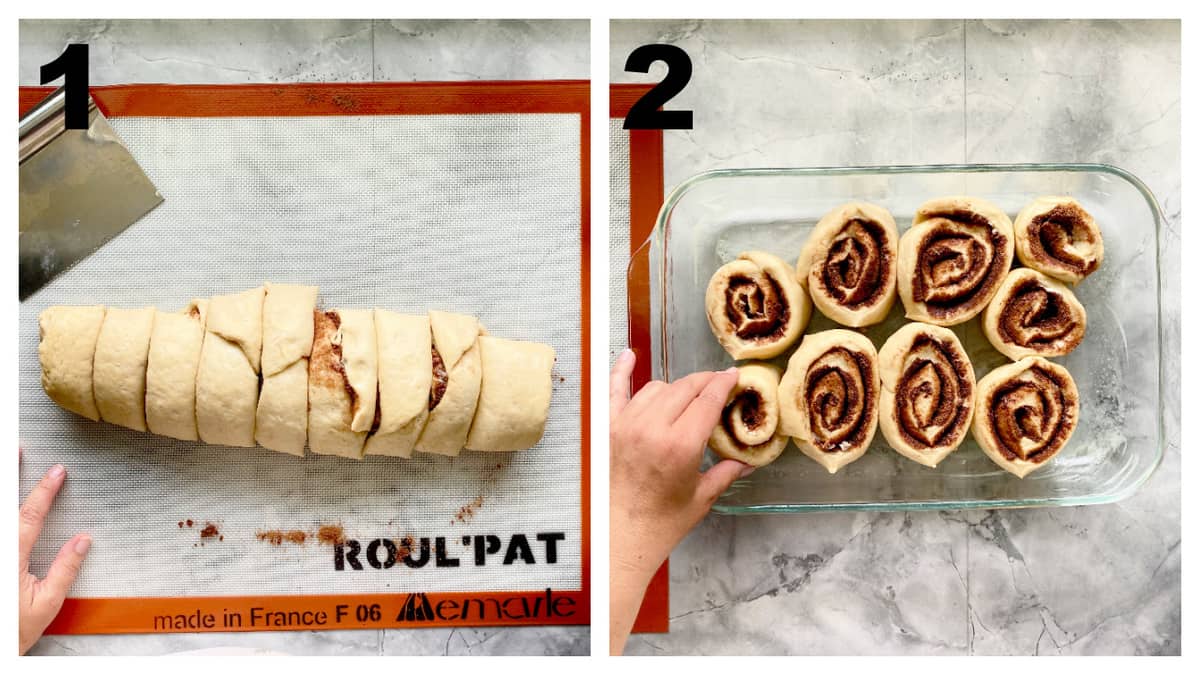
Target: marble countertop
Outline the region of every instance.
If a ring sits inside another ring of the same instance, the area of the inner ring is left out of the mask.
[[[748,517],[709,517],[671,557],[671,633],[633,636],[629,654],[1179,654],[1181,650],[1180,471],[1180,23],[1175,21],[1022,22],[1024,21],[638,21],[614,22],[610,30],[612,82],[658,82],[666,68],[657,63],[647,75],[622,72],[626,55],[641,43],[666,42],[684,47],[695,65],[691,84],[667,107],[694,110],[695,130],[665,132],[665,189],[702,170],[739,167],[1079,161],[1117,164],[1145,180],[1168,216],[1160,237],[1166,455],[1159,469],[1135,496],[1114,505],[1005,511],[813,514]]]
[[[23,85],[39,85],[39,66],[55,58],[69,41],[89,43],[90,79],[92,85],[141,82],[202,83],[465,80],[486,79],[588,79],[590,66],[588,21],[384,21],[380,20],[240,21],[35,21],[19,22],[19,83]],[[219,648],[295,654],[450,654],[529,655],[588,654],[591,633],[588,627],[523,627],[517,628],[442,629],[88,636],[46,636],[33,648],[32,654],[160,654]]]

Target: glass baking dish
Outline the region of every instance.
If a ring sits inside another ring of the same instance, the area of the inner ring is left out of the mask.
[[[1071,441],[1051,463],[1021,480],[994,465],[971,438],[933,470],[906,459],[890,449],[879,432],[866,456],[831,475],[791,444],[779,459],[735,484],[717,501],[716,511],[733,514],[833,510],[896,510],[1002,508],[1109,503],[1128,497],[1149,477],[1162,458],[1160,307],[1157,237],[1163,217],[1154,196],[1138,178],[1116,167],[1092,164],[1025,164],[726,170],[703,173],[684,181],[666,198],[650,240],[635,254],[630,266],[630,287],[643,295],[630,301],[631,312],[647,311],[654,378],[671,381],[695,371],[725,369],[734,363],[712,335],[705,316],[704,293],[710,277],[718,267],[748,249],[768,250],[792,264],[816,221],[833,206],[857,199],[889,208],[901,232],[907,230],[917,205],[932,197],[960,194],[984,197],[1012,215],[1038,195],[1070,195],[1084,205],[1099,222],[1106,244],[1102,267],[1074,289],[1089,315],[1085,341],[1072,354],[1057,360],[1071,371],[1081,394],[1081,420]],[[970,355],[978,378],[1007,361],[986,342],[977,318],[954,328]],[[862,330],[879,347],[905,320],[899,299],[884,323]],[[806,333],[839,327],[815,310]],[[791,349],[773,361],[783,369]],[[631,316],[630,325],[647,323]]]

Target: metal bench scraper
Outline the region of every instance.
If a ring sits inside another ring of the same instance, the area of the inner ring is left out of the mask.
[[[19,297],[23,300],[80,260],[89,255],[161,203],[163,199],[89,96],[88,129],[65,129],[65,91],[60,88],[21,118],[19,125]]]

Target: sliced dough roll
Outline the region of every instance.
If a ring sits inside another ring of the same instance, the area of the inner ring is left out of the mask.
[[[898,233],[894,219],[886,209],[869,203],[852,202],[833,209],[818,222],[801,251],[796,270],[799,281],[808,291],[814,304],[825,316],[842,325],[858,327],[879,323],[888,315],[896,296],[897,245]]]
[[[314,327],[313,315],[319,288],[314,286],[266,283],[262,314],[262,347],[261,370],[264,376],[273,375],[310,356],[313,341]]]
[[[965,322],[980,313],[995,294],[1012,264],[1014,250],[1012,222],[996,205],[981,199],[968,197],[946,197],[928,201],[918,208],[912,227],[903,234],[899,243],[898,290],[909,319],[941,326],[950,326]]]
[[[480,391],[481,369],[477,340],[483,329],[475,317],[432,310],[429,314],[433,340],[433,376],[429,402],[429,417],[414,449],[421,452],[451,456],[457,456],[465,445],[475,413]]]
[[[831,473],[861,457],[869,447],[877,427],[880,383],[876,349],[869,339],[854,331],[835,329],[807,335],[790,359],[779,388],[781,432],[794,438],[799,448]]]
[[[811,302],[808,295],[796,280],[793,269],[776,256],[759,251],[741,253],[738,258],[720,267],[710,280],[705,296],[706,314],[713,334],[729,354],[736,360],[772,358],[785,351],[801,334],[807,325],[811,314]]]
[[[958,448],[969,430],[975,403],[976,382],[972,365],[958,337],[950,329],[921,323],[910,323],[897,330],[878,351],[881,382],[879,429],[891,447],[903,456],[926,466],[933,467]]]
[[[998,368],[979,380],[972,432],[985,454],[1000,467],[1020,478],[1045,464],[1065,446],[1077,426],[1080,406],[1078,391],[1072,377],[1066,369],[1041,357],[1030,357]]]
[[[206,443],[242,447],[254,447],[255,421],[259,390],[258,368],[261,357],[263,288],[259,287],[241,293],[214,297],[209,301],[205,326],[205,335],[196,376],[196,415],[198,435]]]
[[[109,308],[106,312],[97,338],[93,372],[93,384],[96,404],[102,420],[139,431],[146,431],[145,405],[147,360],[156,311],[152,306],[140,309]]]
[[[1015,361],[1028,356],[1058,357],[1066,355],[1079,346],[1085,335],[1087,323],[1086,311],[1074,294],[1066,285],[1033,269],[1019,268],[1010,272],[983,313],[982,326],[985,336],[998,351]]]
[[[1014,231],[1016,242],[1016,255],[1024,265],[1067,283],[1076,284],[1097,269],[1104,260],[1104,241],[1094,219],[1074,198],[1058,196],[1045,196],[1037,199],[1021,210],[1014,221]]]
[[[307,438],[308,408],[308,366],[313,342],[315,305],[318,287],[267,283],[263,306],[262,384],[256,413],[255,440],[265,448],[303,457]]]
[[[548,415],[552,389],[551,374],[555,359],[554,348],[544,344],[511,340],[482,335],[477,339],[482,371],[479,400],[466,444],[467,449],[479,451],[510,451],[530,448],[541,439]]]
[[[738,367],[738,381],[728,398],[719,423],[714,429],[709,441],[709,447],[722,458],[736,460],[752,466],[763,466],[775,460],[785,448],[788,438],[779,431],[779,386],[781,374],[778,368],[767,363],[751,362]]]
[[[414,446],[428,418],[433,372],[432,341],[429,317],[424,315],[406,315],[376,308],[375,321],[378,349],[378,399],[376,415],[376,424],[366,442],[364,454],[411,458]]]
[[[39,358],[42,370],[42,385],[49,398],[65,409],[98,422],[101,415],[94,399],[93,377],[94,359],[97,341],[105,315],[105,306],[56,306],[45,309],[39,316]]]
[[[313,453],[337,455],[353,459],[362,459],[365,439],[374,422],[377,391],[377,342],[372,311],[366,310],[315,311],[314,339],[309,366],[309,411],[308,434],[309,446]]]
[[[260,372],[263,331],[263,311],[265,288],[260,286],[243,292],[212,297],[209,306],[209,314],[206,321],[206,332],[214,333],[238,347],[244,354],[252,369],[256,374]]]
[[[149,349],[146,377],[146,421],[149,432],[182,440],[198,440],[195,399],[197,371],[204,338],[207,301],[195,300],[185,309],[179,313],[156,312]]]

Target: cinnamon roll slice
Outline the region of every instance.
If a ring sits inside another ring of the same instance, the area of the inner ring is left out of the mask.
[[[972,430],[973,435],[987,456],[999,466],[1020,478],[1045,464],[1065,446],[1077,426],[1080,406],[1077,388],[1067,369],[1036,355],[998,368],[979,380]]]
[[[781,430],[783,434],[793,437],[801,450],[831,473],[863,456],[874,437],[877,425],[880,382],[877,354],[872,342],[863,335],[849,330],[836,329],[807,335],[790,359],[779,388]]]
[[[1022,264],[1062,281],[1075,284],[1096,270],[1103,261],[1104,253],[1103,240],[1098,226],[1091,215],[1074,198],[1058,196],[1045,196],[1037,199],[1021,210],[1014,221],[1014,233],[1016,241],[1016,254]]]
[[[946,197],[929,201],[918,208],[912,227],[901,236],[899,245],[898,290],[909,319],[941,326],[950,326],[965,322],[980,313],[995,294],[1012,263],[1014,252],[1014,239],[1012,223],[1006,214],[996,206],[982,199],[967,197]]]
[[[922,465],[933,467],[958,448],[969,429],[975,403],[976,382],[972,365],[958,337],[949,329],[922,323],[909,323],[890,336],[879,351],[879,363],[882,388],[880,395],[880,430],[890,446],[900,454]]]
[[[738,382],[730,394],[720,420],[710,437],[709,446],[720,457],[739,461],[754,466],[763,466],[775,460],[786,447],[787,437],[779,432],[780,411],[779,397],[780,370],[776,367],[766,363],[751,362],[738,367]]]
[[[800,254],[796,270],[798,280],[808,291],[814,304],[823,314],[839,324],[854,327],[868,326],[882,321],[891,309],[896,295],[897,228],[894,219],[886,209],[869,203],[852,202],[838,207],[823,216],[810,235]]]
[[[728,353],[736,360],[774,357],[786,350],[800,335],[808,323],[811,312],[810,299],[795,279],[793,270],[779,258],[766,252],[752,251],[740,254],[738,258],[720,267],[711,279],[706,292],[706,312],[712,332]]]
[[[1066,355],[1075,349],[1084,338],[1087,322],[1086,310],[1067,286],[1037,271],[1019,267],[1008,274],[996,295],[988,305],[983,315],[982,326],[985,336],[998,351],[1015,361],[1028,356],[1058,357]]]

